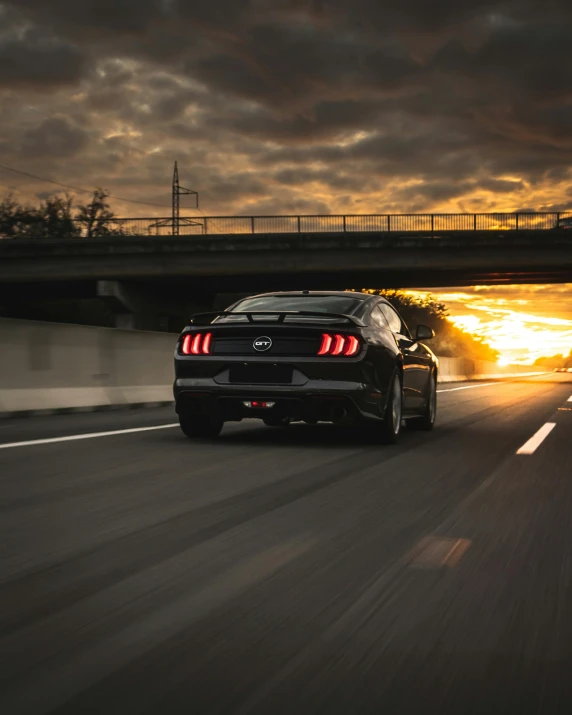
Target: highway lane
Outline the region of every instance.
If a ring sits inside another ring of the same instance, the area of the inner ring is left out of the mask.
[[[405,432],[398,447],[383,447],[329,426],[270,429],[253,422],[227,426],[220,441],[191,443],[173,428],[0,449],[0,536],[3,547],[0,575],[0,711],[4,713],[221,713],[515,712],[570,712],[572,700],[569,672],[572,665],[572,402],[572,375],[554,374],[498,384],[440,385],[438,426],[432,434]],[[76,415],[0,421],[0,445],[173,424],[170,408]],[[531,454],[516,454],[546,423],[556,424]]]

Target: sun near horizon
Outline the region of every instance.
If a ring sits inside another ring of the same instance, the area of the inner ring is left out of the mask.
[[[520,364],[531,365],[539,358],[560,355],[567,357],[572,350],[572,310],[569,303],[572,284],[555,285],[521,285],[487,286],[408,291],[416,295],[430,295],[446,305],[449,313],[448,319],[458,328],[481,339],[499,353],[498,365]]]

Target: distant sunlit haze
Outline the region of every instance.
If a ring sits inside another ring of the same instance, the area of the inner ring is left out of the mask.
[[[523,286],[513,285],[490,287],[486,286],[413,291],[417,294],[431,294],[448,307],[450,320],[460,328],[483,339],[501,354],[499,362],[506,364],[532,364],[537,358],[559,354],[568,355],[572,349],[572,284],[542,285]]]

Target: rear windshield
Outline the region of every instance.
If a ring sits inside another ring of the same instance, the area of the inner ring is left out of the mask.
[[[343,296],[263,296],[247,299],[238,304],[232,312],[267,311],[310,311],[343,314],[351,314],[358,306],[361,301],[354,298]]]
[[[264,296],[246,299],[233,308],[232,313],[242,313],[256,311],[270,312],[275,311],[308,311],[329,314],[352,314],[362,301],[348,296],[315,296],[289,295],[287,296]],[[336,321],[325,314],[324,318],[316,318],[300,316],[287,316],[286,322],[329,322]],[[246,316],[226,316],[219,318],[216,322],[243,322],[247,320]],[[252,320],[265,321],[273,319],[273,315],[263,316],[254,315]]]

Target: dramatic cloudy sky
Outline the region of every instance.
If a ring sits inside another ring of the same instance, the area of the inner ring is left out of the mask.
[[[564,0],[326,0],[0,0],[0,163],[78,186],[103,185],[118,195],[167,205],[173,159],[179,159],[184,184],[200,191],[203,210],[209,214],[292,212],[480,211],[572,207],[572,1]],[[50,187],[0,171],[0,183],[25,198],[43,195]],[[120,214],[154,213],[130,204],[116,204]]]
[[[115,201],[113,206],[119,215],[160,215],[167,212],[173,160],[179,159],[182,184],[200,191],[202,211],[211,215],[227,214],[554,210],[572,209],[572,0],[190,0],[0,0],[0,164],[79,187],[103,186],[117,196],[160,205],[151,207]],[[18,199],[34,201],[57,188],[0,168],[0,191],[12,191]]]

